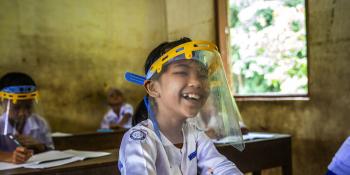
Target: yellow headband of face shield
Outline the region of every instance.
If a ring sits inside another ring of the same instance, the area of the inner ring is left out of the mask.
[[[197,51],[204,50],[218,53],[218,49],[215,44],[212,43],[207,41],[192,41],[180,45],[170,50],[163,55],[154,62],[151,66],[146,76],[146,79],[148,79],[152,77],[152,76],[155,72],[160,73],[162,69],[163,66],[168,62],[180,55],[184,54],[186,59],[193,59],[193,54],[192,56],[193,51]]]
[[[38,101],[38,97],[39,95],[38,91],[33,91],[35,92],[27,93],[14,93],[0,92],[0,97],[1,101],[6,100],[4,99],[13,100],[11,101],[15,104],[17,101],[18,100],[26,100],[35,99],[33,100]]]
[[[206,41],[192,41],[180,45],[170,50],[163,55],[155,61],[147,72],[145,76],[135,74],[130,72],[126,72],[125,75],[125,79],[130,82],[134,83],[138,85],[144,85],[145,80],[149,80],[156,73],[160,73],[164,65],[168,63],[173,60],[180,59],[194,59],[199,58],[193,55],[192,55],[194,51],[208,51],[215,54],[219,56],[218,48],[213,43]],[[218,68],[220,64],[220,60],[216,59],[215,58],[213,63],[213,61],[209,64],[208,69],[208,71],[209,75],[214,72]],[[183,58],[177,57],[184,54],[185,58],[181,57]]]

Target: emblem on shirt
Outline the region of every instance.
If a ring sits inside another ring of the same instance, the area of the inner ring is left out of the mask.
[[[146,131],[142,130],[133,130],[130,135],[130,138],[133,140],[144,140],[146,137]]]

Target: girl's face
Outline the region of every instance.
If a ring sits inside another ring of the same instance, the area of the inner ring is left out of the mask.
[[[113,107],[120,106],[123,102],[123,97],[121,95],[114,92],[113,92],[109,94],[108,95],[108,100],[107,98],[108,104],[109,106]]]
[[[17,121],[17,122],[21,121],[25,121],[27,117],[28,118],[31,115],[33,107],[33,100],[18,100],[15,104],[11,102],[10,101],[9,116],[10,120]],[[7,106],[7,102],[5,102],[6,104]]]
[[[209,93],[208,74],[207,70],[204,65],[199,62],[195,60],[181,60],[170,64],[168,66],[166,71],[162,73],[158,81],[156,81],[156,87],[159,94],[159,97],[156,98],[157,103],[159,112],[164,111],[162,112],[170,113],[186,118],[191,117],[195,117],[206,101]]]

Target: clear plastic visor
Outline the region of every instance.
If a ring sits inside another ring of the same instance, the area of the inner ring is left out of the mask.
[[[9,99],[5,99],[0,102],[1,104],[0,110],[1,114],[0,119],[1,124],[0,125],[0,130],[2,135],[10,135],[8,134],[14,135],[19,134],[23,132],[25,128],[24,128],[28,118],[29,118],[33,115],[40,115],[42,112],[41,108],[39,104],[35,99],[18,100],[17,99],[15,103],[14,100]]]
[[[230,144],[239,150],[244,150],[244,144],[239,124],[240,114],[237,107],[228,85],[220,55],[217,51],[202,50],[192,51],[192,57],[187,59],[184,55],[180,55],[172,59],[163,66],[161,74],[166,71],[165,66],[169,67],[171,64],[181,62],[181,64],[197,64],[197,66],[192,66],[192,71],[197,72],[197,76],[198,80],[201,84],[200,88],[204,89],[187,93],[182,93],[182,97],[190,106],[193,102],[193,108],[191,111],[193,115],[189,116],[185,123],[184,122],[182,130],[184,137],[183,142],[191,142],[191,139],[198,139],[199,134],[203,132],[216,143]],[[162,139],[163,145],[176,144],[181,144],[172,142],[166,139]],[[157,107],[154,103],[150,103],[152,111],[155,111],[155,115],[157,115]]]

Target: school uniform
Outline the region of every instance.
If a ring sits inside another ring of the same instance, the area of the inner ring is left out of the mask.
[[[133,115],[133,107],[129,104],[125,103],[121,106],[119,114],[117,114],[111,109],[106,113],[101,123],[101,128],[104,129],[109,129],[110,124],[118,124],[122,120],[124,115],[129,113],[129,114]],[[132,124],[132,121],[131,116],[128,121],[121,127],[126,128],[131,128]]]
[[[39,141],[40,143],[45,144],[48,149],[54,149],[54,145],[51,136],[51,132],[48,124],[45,119],[36,114],[31,114],[26,120],[21,134],[24,135],[30,136]],[[5,126],[5,114],[0,115],[0,128],[1,134],[3,134]],[[17,134],[16,130],[9,122],[7,128],[7,134]]]
[[[221,129],[223,129],[218,126],[222,126],[221,121],[216,118],[214,114],[209,118],[209,122],[208,120],[206,124],[203,119],[199,120],[196,118],[192,118],[187,120],[189,121],[196,124],[201,130],[203,130],[214,129],[217,133]]]
[[[242,174],[236,166],[225,157],[219,153],[210,139],[206,136],[204,132],[198,130],[195,126],[188,123],[185,123],[182,131],[184,136],[184,140],[183,147],[180,149],[176,147],[160,132],[160,139],[154,131],[152,122],[148,119],[140,123],[127,131],[123,137],[119,153],[118,167],[122,175],[130,174],[137,175],[151,174],[174,175],[181,174],[185,175],[210,174],[233,175],[240,175]]]
[[[333,158],[333,159],[329,166],[328,165],[328,170],[327,175],[349,175],[350,173],[350,138],[349,136],[339,149]]]

